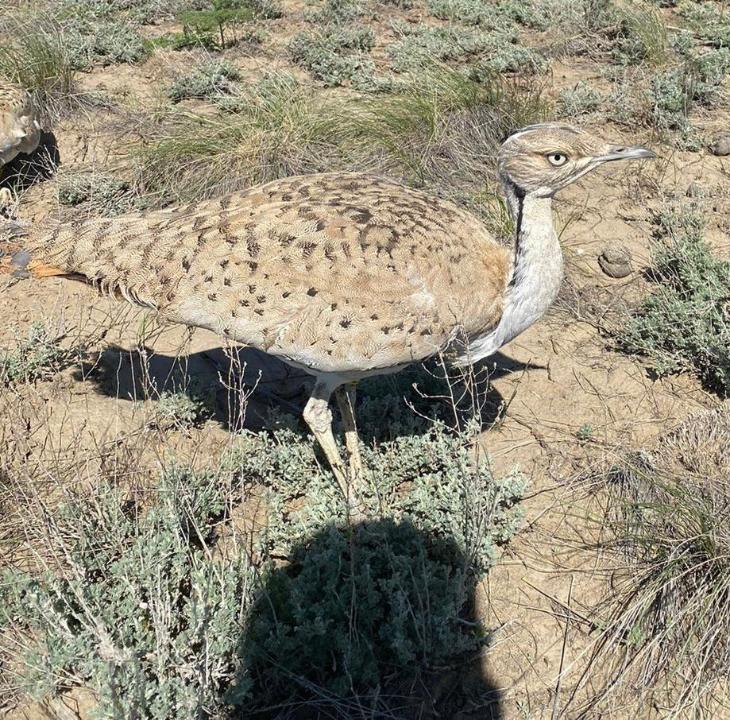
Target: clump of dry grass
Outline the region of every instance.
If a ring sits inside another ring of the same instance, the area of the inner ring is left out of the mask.
[[[550,108],[537,81],[505,80],[496,76],[479,81],[449,67],[435,66],[415,76],[405,78],[393,92],[382,95],[336,98],[305,88],[288,75],[271,75],[224,102],[226,112],[214,114],[170,113],[155,130],[158,136],[138,152],[138,184],[140,192],[158,194],[162,199],[185,200],[203,197],[296,173],[338,170],[375,172],[390,175],[409,184],[430,188],[476,209],[490,199],[497,149],[506,136],[520,127],[548,117]],[[490,207],[488,214],[499,214],[499,208]]]
[[[78,102],[75,80],[76,73],[68,47],[64,41],[60,27],[48,17],[14,15],[10,14],[0,20],[0,75],[20,85],[30,91],[36,106],[45,120],[55,120]]]
[[[592,659],[602,666],[611,665],[610,681],[593,701],[596,705],[626,688],[638,693],[644,707],[649,696],[670,706],[666,717],[686,717],[682,713],[705,709],[718,682],[730,675],[730,406],[726,405],[693,417],[666,436],[654,451],[636,453],[611,468],[607,475],[609,503],[607,509],[608,548],[622,561],[613,579],[612,595],[598,610],[606,627]]]
[[[152,140],[136,152],[137,182],[141,193],[157,195],[160,201],[179,201],[213,196],[220,193],[283,176],[314,170],[330,152],[327,148],[331,137],[331,127],[336,115],[330,109],[332,104],[315,99],[313,91],[303,87],[290,75],[267,75],[254,86],[245,88],[227,104],[227,109],[232,112],[199,114],[186,111],[167,113],[157,127],[151,129]]]

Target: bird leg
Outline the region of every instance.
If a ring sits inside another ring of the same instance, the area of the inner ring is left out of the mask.
[[[341,413],[348,456],[349,472],[349,480],[353,487],[357,488],[362,477],[363,468],[359,445],[359,440],[354,412],[356,392],[356,383],[349,383],[338,388],[335,392],[337,402]]]
[[[9,188],[0,188],[0,213],[6,208],[8,208],[14,204],[15,200],[14,196],[12,192]]]
[[[329,405],[332,389],[329,384],[317,381],[303,412],[304,419],[322,448],[331,467],[333,473],[347,504],[350,517],[359,514],[355,496],[348,480],[348,475],[346,471],[332,431],[332,414]]]

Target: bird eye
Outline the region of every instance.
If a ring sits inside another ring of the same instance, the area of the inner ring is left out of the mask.
[[[568,160],[568,156],[562,153],[556,152],[547,155],[547,158],[551,165],[558,167],[564,165]]]

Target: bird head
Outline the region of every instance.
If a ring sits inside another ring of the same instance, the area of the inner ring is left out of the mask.
[[[516,191],[518,195],[532,195],[538,197],[551,197],[558,191],[604,163],[621,160],[645,159],[657,157],[651,150],[641,147],[609,144],[589,133],[566,124],[556,123],[543,123],[529,126],[511,135],[501,147],[498,158],[498,172],[503,183]]]

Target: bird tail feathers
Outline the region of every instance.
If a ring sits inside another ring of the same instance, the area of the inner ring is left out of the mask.
[[[38,252],[33,250],[30,236],[29,225],[15,221],[0,219],[0,275],[9,275],[16,280],[32,277],[41,278],[68,274],[68,272],[45,261],[40,257]]]

